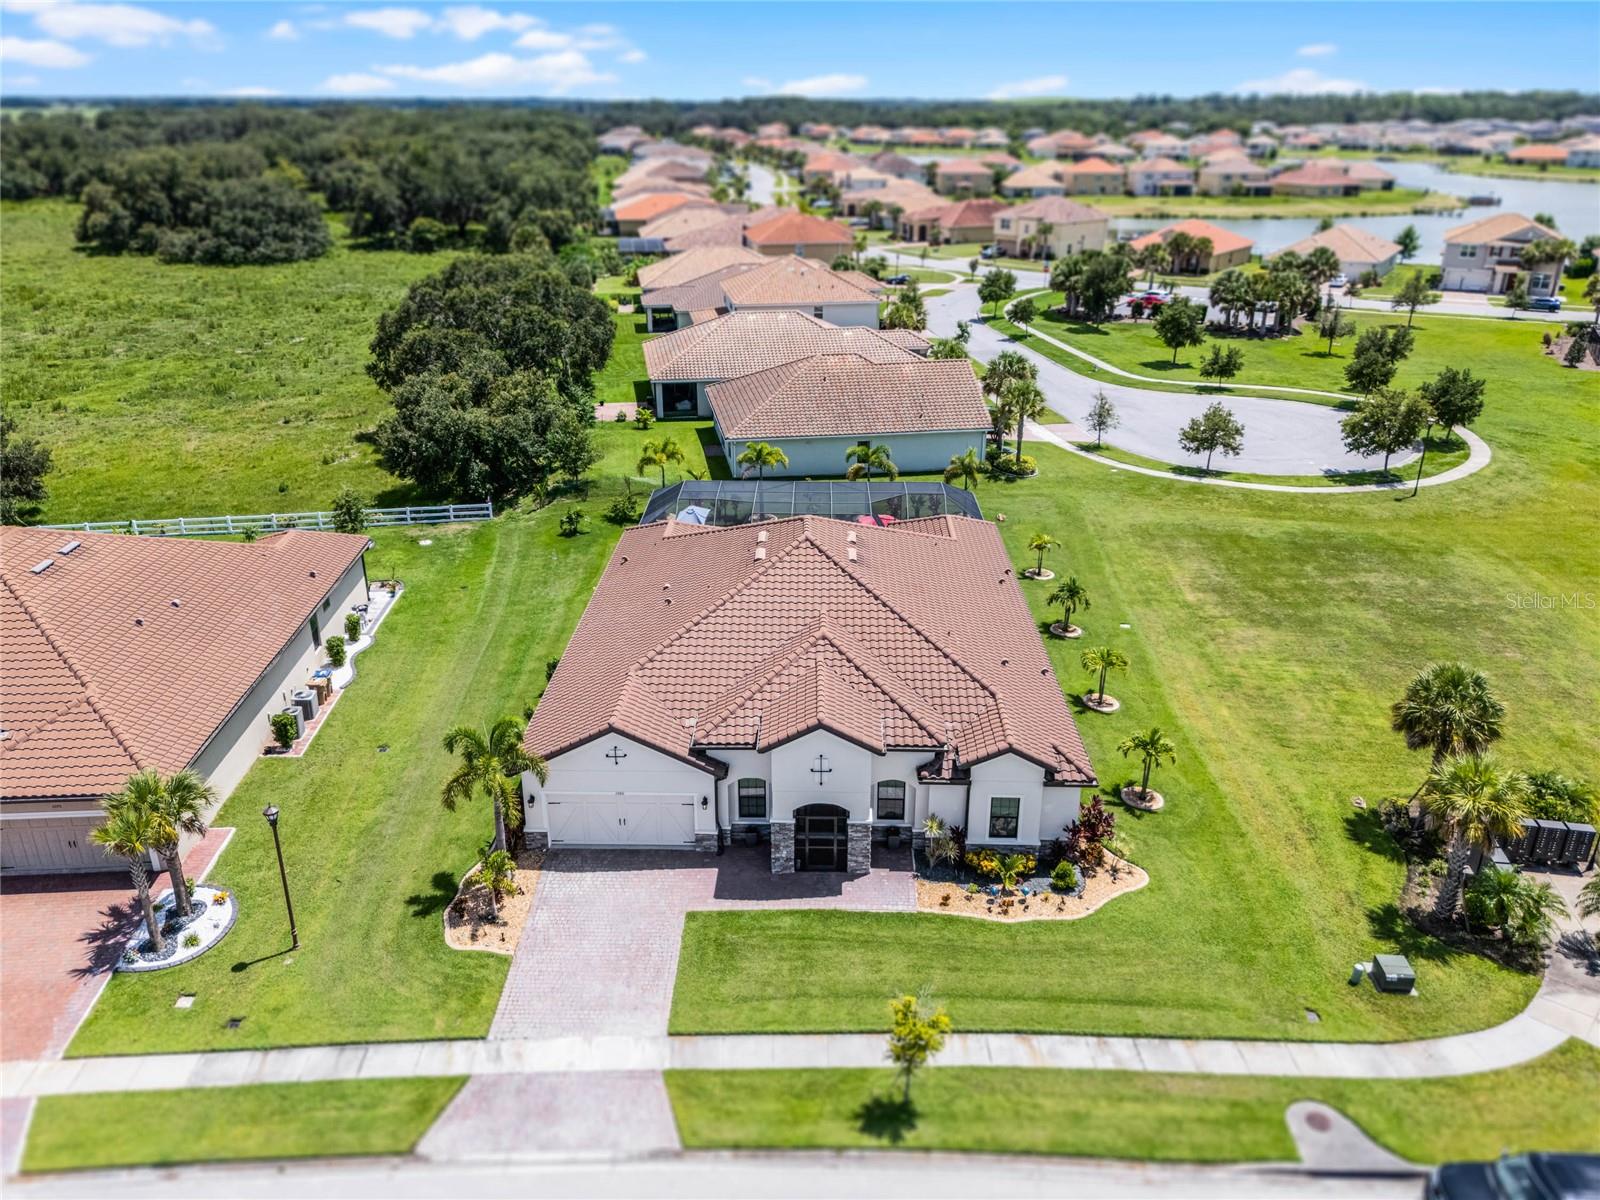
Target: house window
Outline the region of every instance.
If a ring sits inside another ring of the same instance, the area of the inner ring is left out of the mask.
[[[989,828],[988,837],[995,839],[1013,839],[1018,836],[1020,805],[1020,798],[1010,797],[995,797],[990,800]]]
[[[812,314],[815,319],[821,320],[824,316],[824,309],[820,306],[815,306],[813,310]]]
[[[1530,278],[1529,288],[1533,291],[1544,291],[1549,290],[1551,283],[1551,277],[1547,274],[1533,274]]]
[[[1476,258],[1478,246],[1473,245],[1465,245],[1458,248],[1458,252],[1461,258]]]
[[[759,778],[741,778],[738,782],[738,818],[742,820],[765,820],[767,816],[766,781]]]
[[[889,821],[903,821],[906,815],[905,800],[905,785],[903,781],[882,781],[877,786],[877,795],[876,816],[878,820]]]
[[[1002,218],[1000,222],[1000,228],[1008,232],[1011,228],[1011,220],[1008,218]]]

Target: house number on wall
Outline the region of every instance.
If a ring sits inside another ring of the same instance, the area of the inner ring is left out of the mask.
[[[818,785],[822,786],[824,782],[823,776],[832,772],[832,768],[828,764],[825,755],[819,754],[817,757],[817,765],[809,770],[818,776]]]

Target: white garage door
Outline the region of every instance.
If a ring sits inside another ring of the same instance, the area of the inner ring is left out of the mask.
[[[89,834],[102,820],[97,816],[15,817],[0,821],[0,870],[8,874],[30,874],[105,871],[118,870],[124,865],[90,840]]]
[[[694,820],[695,796],[687,794],[547,792],[546,797],[551,845],[665,847],[691,846],[695,843]]]

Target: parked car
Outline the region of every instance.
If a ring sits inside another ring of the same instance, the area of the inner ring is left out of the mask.
[[[902,273],[888,277],[884,282],[890,285],[901,286],[911,283],[911,277],[907,274]]]
[[[1527,308],[1531,311],[1558,312],[1562,309],[1563,301],[1561,297],[1550,296],[1552,297],[1535,297],[1530,299],[1527,304]]]
[[[989,245],[982,248],[980,252],[980,257],[984,259],[991,259],[998,256],[998,247],[995,245]]]
[[[1600,1155],[1531,1153],[1504,1157],[1492,1162],[1460,1162],[1443,1164],[1431,1172],[1425,1185],[1424,1200],[1600,1200]]]
[[[1329,280],[1328,286],[1332,289],[1337,289],[1346,287],[1349,281],[1346,275],[1339,273]]]

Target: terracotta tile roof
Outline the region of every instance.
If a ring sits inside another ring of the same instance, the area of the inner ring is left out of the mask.
[[[835,271],[835,275],[860,289],[876,296],[888,291],[888,285],[868,274],[862,271],[854,270]]]
[[[1271,258],[1291,251],[1303,257],[1320,247],[1327,247],[1343,262],[1382,262],[1398,254],[1401,248],[1395,243],[1359,227],[1346,224],[1340,224],[1308,236],[1275,253]]]
[[[834,173],[846,171],[862,166],[861,161],[853,156],[833,151],[823,150],[807,156],[802,169],[805,173],[816,172]]]
[[[713,246],[743,246],[746,231],[760,224],[775,220],[794,211],[780,208],[766,208],[748,212],[732,213],[721,222],[689,230],[684,233],[673,235],[667,239],[668,252],[675,254],[688,249]]]
[[[684,528],[671,521],[625,530],[525,734],[526,747],[548,758],[614,730],[719,775],[718,748],[767,748],[817,728],[874,749],[924,749],[930,756],[923,775],[947,779],[988,758],[1010,751],[1044,767],[1052,784],[1093,784],[1092,768],[996,528],[961,516],[909,521],[884,529],[813,516],[738,526]]]
[[[935,205],[904,214],[902,220],[937,222],[943,230],[977,226],[990,227],[995,213],[1012,208],[1002,200],[980,198]]]
[[[1123,176],[1124,168],[1101,157],[1094,156],[1079,161],[1063,165],[1060,169],[1067,174],[1082,175],[1109,175]]]
[[[1008,176],[1002,182],[1002,188],[1019,189],[1031,189],[1043,187],[1064,187],[1062,172],[1065,165],[1052,162],[1043,162],[1024,167]]]
[[[1352,162],[1347,165],[1346,174],[1352,180],[1377,182],[1392,181],[1396,178],[1393,174],[1372,163],[1362,162]]]
[[[987,165],[970,158],[944,160],[938,163],[936,169],[938,176],[962,176],[982,179],[992,176],[992,169]]]
[[[1247,238],[1198,219],[1186,219],[1133,239],[1129,244],[1132,249],[1139,250],[1158,242],[1165,243],[1174,233],[1183,232],[1194,238],[1207,238],[1212,242],[1213,254],[1224,254],[1253,246],[1253,242]]]
[[[369,543],[365,536],[293,531],[242,544],[4,527],[0,570],[0,729],[0,796],[7,800],[46,797],[97,797],[118,788],[129,773],[146,767],[171,772],[187,766]],[[36,575],[31,568],[47,559],[53,564]],[[81,544],[66,555],[60,549],[74,540]]]
[[[1006,151],[992,150],[975,156],[978,161],[992,167],[1001,167],[1010,168],[1020,166],[1022,162],[1017,158]]]
[[[881,329],[876,331],[879,338],[893,345],[925,356],[931,346],[930,338],[925,334],[917,331],[901,329]]]
[[[707,204],[682,206],[645,223],[639,228],[639,237],[667,239],[722,223],[741,209],[730,210],[724,206]]]
[[[1322,186],[1346,184],[1353,182],[1346,170],[1339,166],[1321,163],[1309,163],[1284,171],[1272,177],[1273,184],[1284,183],[1301,186]]]
[[[1192,175],[1191,169],[1185,165],[1167,157],[1154,157],[1130,165],[1127,169],[1129,174],[1152,173],[1168,173]]]
[[[765,256],[741,246],[712,246],[691,249],[639,268],[638,277],[641,287],[647,289],[673,286],[686,283],[736,263],[761,263],[767,261]]]
[[[681,191],[648,193],[629,198],[613,206],[613,217],[619,221],[647,221],[686,204],[703,203],[702,198]]]
[[[945,198],[925,185],[912,180],[892,178],[889,183],[877,188],[854,188],[841,193],[841,203],[850,202],[861,206],[875,199],[886,209],[892,205],[897,205],[905,211],[915,206],[943,203]]]
[[[1481,244],[1508,239],[1513,236],[1531,230],[1535,238],[1559,238],[1558,232],[1518,213],[1503,212],[1451,229],[1445,233],[1444,239],[1447,244]]]
[[[904,362],[916,359],[910,347],[880,331],[862,327],[840,327],[791,309],[732,313],[644,342],[643,351],[650,379],[658,381],[713,381],[729,379],[820,354],[855,353],[874,362]]]
[[[742,439],[776,439],[809,436],[865,436],[934,431],[968,430],[987,431],[993,424],[969,360],[959,359],[874,363],[857,354],[823,354],[711,385],[706,392],[719,427],[725,437]]]
[[[1514,148],[1506,154],[1507,161],[1565,163],[1569,150],[1564,146],[1545,144],[1533,144]]]
[[[820,262],[794,257],[786,256],[769,260],[767,264],[728,278],[724,281],[724,292],[733,306],[792,305],[816,305],[828,303],[875,303],[876,294],[864,290]]]
[[[665,287],[649,289],[642,292],[640,305],[645,308],[670,307],[676,312],[694,313],[725,310],[724,281],[741,273],[761,269],[762,263],[741,262],[733,264],[685,283]]]
[[[1010,209],[1010,215],[1019,218],[1045,220],[1056,226],[1086,222],[1108,220],[1107,215],[1100,210],[1062,196],[1048,196],[1038,198]]]
[[[746,240],[752,245],[801,245],[836,244],[848,247],[853,246],[853,237],[849,229],[836,222],[797,212],[789,212],[782,216],[762,223],[745,231]]]

